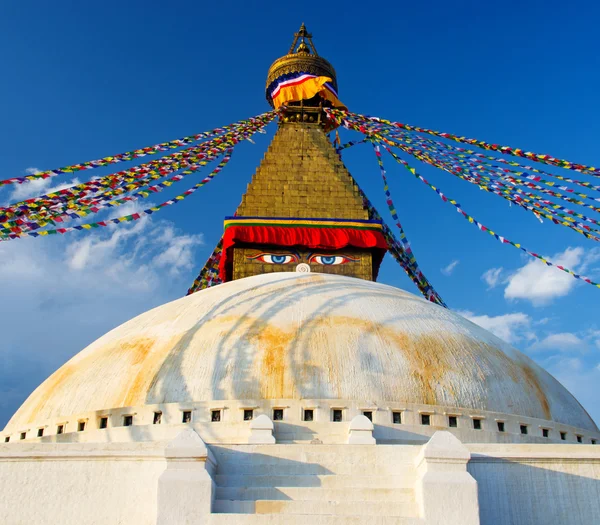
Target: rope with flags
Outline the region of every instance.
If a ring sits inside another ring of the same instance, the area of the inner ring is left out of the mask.
[[[331,119],[348,129],[358,131],[380,144],[398,163],[402,165],[418,179],[438,194],[443,201],[451,203],[463,217],[482,231],[491,235],[503,244],[508,244],[543,262],[548,266],[552,266],[576,278],[594,286],[600,288],[600,284],[593,281],[589,278],[578,274],[572,270],[561,265],[552,262],[540,255],[527,249],[520,244],[512,241],[488,228],[464,210],[457,201],[448,197],[438,188],[430,183],[423,177],[407,162],[392,151],[391,147],[397,147],[406,153],[411,154],[418,152],[401,146],[397,141],[392,141],[385,136],[384,132],[392,128],[399,128],[410,131],[435,134],[443,138],[456,138],[456,136],[444,133],[431,132],[425,129],[395,123],[376,117],[367,117],[357,114],[329,108],[325,110]],[[581,172],[590,175],[596,175],[596,168],[568,162],[545,155],[531,153],[520,155],[521,150],[515,150],[504,147],[484,147],[487,143],[458,137],[461,141],[502,153],[520,156],[533,160]],[[569,227],[594,240],[600,240],[589,233],[580,227],[574,226],[571,221],[560,221],[549,212],[547,216],[555,222]],[[418,159],[438,167],[443,166],[430,157],[419,153]],[[539,215],[550,211],[548,207],[544,209],[529,209]],[[523,206],[523,201],[513,200]],[[378,125],[385,129],[377,128]],[[478,182],[472,177],[473,182]]]
[[[223,159],[213,171],[204,179],[181,194],[158,205],[135,213],[120,217],[108,219],[91,223],[87,223],[70,227],[51,229],[39,231],[19,232],[14,232],[5,237],[0,237],[0,242],[28,236],[35,237],[59,234],[64,234],[73,231],[89,230],[101,227],[106,227],[112,224],[118,224],[138,220],[159,211],[168,206],[177,204],[188,197],[213,179],[223,168],[230,160],[232,150],[228,150]],[[200,169],[200,165],[190,167],[189,171],[192,172]]]
[[[26,214],[20,215],[18,219],[0,222],[0,235],[9,235],[13,233],[20,233],[31,230],[36,230],[49,224],[61,223],[66,220],[83,218],[91,213],[97,213],[106,208],[112,208],[142,198],[146,198],[167,188],[175,183],[196,172],[198,168],[205,165],[243,139],[241,133],[230,133],[227,140],[217,139],[201,150],[206,152],[195,156],[182,163],[175,163],[168,169],[155,174],[150,177],[116,190],[109,190],[93,200],[66,201],[62,206],[54,206],[42,209],[42,213]],[[169,179],[151,186],[146,186],[150,180],[161,178],[172,172],[178,173]],[[116,195],[130,193],[130,195],[115,199]],[[131,194],[133,190],[140,188],[137,192]]]
[[[11,184],[28,182],[39,179],[44,179],[62,174],[73,173],[84,170],[89,170],[108,165],[123,162],[169,150],[178,148],[190,143],[206,138],[226,133],[228,131],[233,130],[241,124],[268,119],[273,120],[279,112],[271,111],[261,115],[219,128],[174,140],[122,153],[117,154],[86,162],[40,172],[22,177],[15,177],[3,180],[0,180],[0,186]]]
[[[69,220],[79,220],[85,216],[151,196],[182,180],[228,151],[227,161],[230,156],[230,150],[241,141],[250,138],[254,133],[259,132],[274,119],[273,112],[227,127],[228,132],[209,141],[140,166],[82,184],[66,188],[62,190],[0,209],[0,242],[27,236],[35,237],[103,226],[106,221],[46,230],[41,229],[49,225],[58,226]],[[206,183],[206,179],[199,185],[194,186],[187,191],[171,200],[179,201]],[[154,181],[176,173],[169,179],[150,185]],[[152,207],[142,212],[148,214],[158,211]],[[157,208],[161,209],[167,204],[163,203]],[[212,176],[220,171],[219,167]],[[107,222],[116,222],[113,218]]]
[[[589,232],[600,232],[600,231],[576,220],[571,216],[576,216],[593,223],[598,224],[595,220],[575,212],[569,215],[561,213],[557,209],[567,209],[531,192],[524,191],[515,185],[506,184],[502,179],[482,175],[475,170],[465,170],[438,158],[433,158],[424,152],[389,140],[388,144],[393,144],[401,150],[428,164],[441,169],[478,186],[482,189],[500,196],[521,207],[534,213],[538,218],[543,217],[551,220],[554,224],[566,226],[592,240],[599,241],[600,239]]]
[[[596,176],[600,176],[600,169],[590,166],[574,163],[545,154],[540,154],[526,151],[516,148],[494,144],[490,144],[484,141],[463,137],[449,133],[437,131],[387,120],[377,117],[373,117],[352,113],[351,115],[364,122],[374,122],[384,124],[396,128],[432,135],[461,143],[473,145],[489,151],[494,151],[502,154],[525,158],[534,161],[591,175]],[[342,110],[330,108],[324,108],[324,111],[334,119],[339,119],[350,113]]]
[[[223,248],[223,236],[220,240],[192,285],[187,291],[186,295],[190,295],[196,292],[222,283],[219,273],[219,269]]]
[[[373,147],[380,170],[384,185],[384,190],[389,210],[400,232],[400,243],[395,239],[388,227],[384,234],[388,239],[388,243],[393,250],[398,254],[398,262],[402,259],[402,266],[424,296],[430,301],[445,307],[447,306],[442,299],[420,270],[407,237],[398,217],[396,209],[392,199],[380,150],[378,145],[373,142]],[[369,202],[368,207],[371,208],[371,214],[375,210]]]
[[[600,193],[600,185],[555,173],[506,158],[519,157],[530,162],[578,172],[586,176],[599,177],[600,169],[554,157],[478,140],[333,108],[323,108],[329,122],[363,134],[365,138],[342,144],[337,131],[335,142],[338,155],[351,146],[367,142],[372,143],[380,171],[389,210],[400,235],[395,236],[355,181],[370,217],[382,221],[382,230],[388,245],[388,250],[427,299],[442,306],[447,306],[419,268],[392,198],[382,157],[382,148],[417,178],[440,196],[443,201],[452,204],[463,217],[504,244],[509,244],[545,263],[599,288],[600,284],[569,269],[556,264],[491,230],[465,211],[462,206],[424,178],[395,150],[455,176],[534,214],[539,220],[548,219],[554,224],[566,227],[593,241],[600,241],[600,218],[592,215],[600,212],[600,197],[583,192],[578,188]],[[184,200],[213,179],[229,161],[235,146],[258,132],[264,134],[264,128],[280,115],[282,109],[261,114],[223,127],[90,161],[0,181],[0,187],[30,182],[85,171],[152,156],[156,158],[114,173],[71,184],[58,190],[0,207],[0,242],[26,237],[38,237],[92,229],[138,220]],[[85,217],[148,198],[173,186],[212,162],[219,162],[208,176],[171,199],[129,215],[81,223]],[[221,239],[189,290],[188,294],[222,283],[218,270],[224,247]],[[500,156],[494,156],[456,144],[469,145]],[[584,208],[589,211],[568,207],[564,203]],[[67,227],[69,221],[76,223]]]
[[[249,124],[236,124],[234,128],[223,136],[215,138],[210,141],[139,166],[135,167],[81,184],[68,187],[56,192],[41,196],[0,208],[0,226],[14,218],[22,219],[26,216],[34,216],[34,219],[43,219],[67,208],[72,209],[88,204],[94,205],[98,200],[105,200],[147,185],[150,181],[159,179],[178,170],[186,167],[204,158],[211,153],[217,153],[227,147],[232,146],[256,132],[261,130],[276,117],[267,113],[264,118],[254,117]]]

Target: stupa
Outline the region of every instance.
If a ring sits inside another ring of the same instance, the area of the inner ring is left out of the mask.
[[[319,523],[444,524],[507,523],[592,523],[600,514],[598,428],[580,404],[559,382],[522,353],[452,311],[375,280],[387,246],[380,221],[366,205],[361,191],[327,135],[333,125],[323,108],[340,106],[335,69],[317,51],[303,24],[288,54],[274,62],[268,73],[266,94],[269,104],[283,108],[277,132],[234,215],[225,218],[220,273],[224,283],[155,308],[108,332],[61,367],[32,393],[4,428],[0,453],[0,511],[4,523]]]

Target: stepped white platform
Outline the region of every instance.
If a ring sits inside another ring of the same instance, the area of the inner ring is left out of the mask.
[[[381,523],[420,523],[414,490],[416,471],[413,462],[416,447],[405,447],[406,454],[397,454],[394,446],[369,447],[348,444],[341,452],[339,447],[328,445],[282,445],[270,446],[264,445],[260,447],[244,446],[211,447],[217,463],[216,490],[213,512],[224,516],[213,516],[211,523],[245,523],[248,515],[271,515],[269,522],[278,523],[274,515],[279,515],[282,522],[300,523],[314,520],[318,523],[333,523],[334,518],[338,523],[357,523],[372,517],[382,518]],[[226,514],[235,514],[236,521]],[[257,518],[250,517],[248,523]]]

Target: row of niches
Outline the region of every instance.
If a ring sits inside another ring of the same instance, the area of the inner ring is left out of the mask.
[[[47,425],[21,430],[13,434],[2,436],[5,443],[68,433],[145,425],[202,424],[216,425],[248,424],[259,415],[264,414],[270,417],[275,424],[275,433],[279,425],[303,423],[307,425],[340,424],[349,424],[353,417],[362,414],[374,424],[377,433],[377,426],[397,429],[421,427],[424,431],[441,429],[459,432],[492,432],[503,435],[518,435],[558,442],[598,444],[598,436],[586,436],[584,431],[549,421],[545,422],[511,415],[502,418],[500,414],[479,413],[467,414],[462,411],[444,411],[415,408],[398,408],[330,406],[286,406],[262,407],[258,406],[218,407],[176,407],[172,405],[164,405],[164,410],[147,406],[136,409],[116,409],[97,413],[93,416],[60,421],[53,425]]]

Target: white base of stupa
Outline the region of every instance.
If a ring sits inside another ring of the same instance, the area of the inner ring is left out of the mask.
[[[307,524],[451,524],[541,523],[582,524],[595,522],[600,513],[597,489],[600,482],[600,447],[591,445],[485,444],[464,445],[449,432],[437,432],[425,445],[279,444],[251,445],[206,445],[191,427],[171,441],[104,443],[15,443],[0,446],[0,514],[4,523],[120,524]]]

